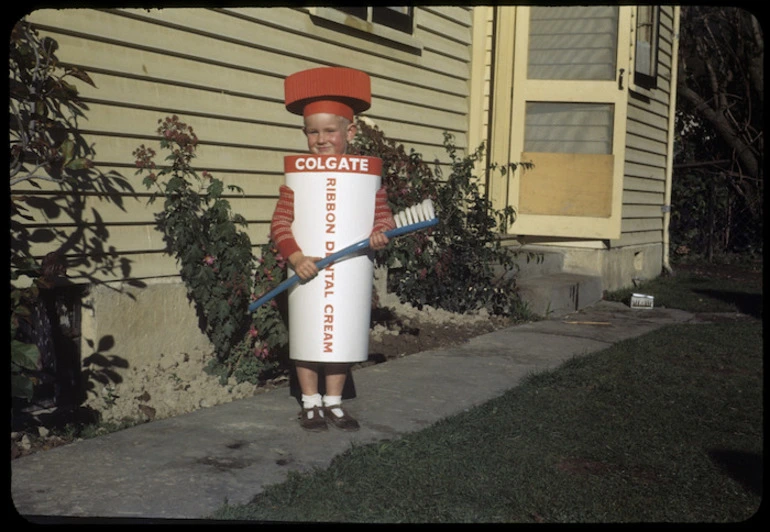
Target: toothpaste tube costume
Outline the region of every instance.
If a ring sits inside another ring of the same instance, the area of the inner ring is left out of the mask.
[[[372,232],[392,230],[395,225],[385,189],[381,187],[381,160],[375,157],[347,155],[306,155],[285,156],[285,179],[271,224],[271,233],[281,255],[287,257],[300,249],[306,256],[324,257],[369,236]],[[294,360],[330,363],[353,363],[367,360],[369,338],[373,269],[372,259],[365,251],[345,258],[321,271],[316,277],[289,289],[289,334],[290,358]],[[344,117],[353,122],[354,115],[370,108],[370,81],[367,74],[349,68],[321,67],[296,73],[285,79],[285,103],[288,111],[305,117],[317,113],[329,113]]]

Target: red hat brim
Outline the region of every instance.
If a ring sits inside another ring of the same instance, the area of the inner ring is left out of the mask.
[[[286,77],[284,84],[286,109],[295,114],[304,115],[306,106],[310,103],[327,101],[336,102],[350,108],[353,114],[357,114],[371,108],[371,84],[369,76],[365,72],[343,67],[320,67],[299,72]],[[315,109],[324,108],[316,105]]]

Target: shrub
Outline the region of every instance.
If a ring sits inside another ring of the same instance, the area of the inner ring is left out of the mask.
[[[232,375],[240,381],[257,382],[261,374],[275,366],[275,357],[270,356],[270,347],[280,343],[280,332],[277,339],[272,329],[266,336],[264,324],[260,333],[259,320],[267,320],[265,313],[247,314],[247,308],[252,298],[254,284],[252,277],[255,263],[249,238],[237,228],[246,224],[243,217],[232,212],[229,202],[223,196],[224,184],[205,170],[199,174],[191,166],[199,140],[191,127],[172,116],[159,121],[157,131],[161,136],[160,147],[171,152],[166,158],[172,165],[158,170],[154,161],[156,151],[142,145],[133,152],[140,173],[147,173],[143,180],[146,187],[156,189],[149,202],[159,197],[164,198],[163,208],[156,216],[158,227],[163,234],[169,252],[175,256],[181,267],[180,274],[194,303],[204,330],[214,346],[217,359],[208,368],[225,379]],[[230,185],[228,189],[241,193],[240,188]]]
[[[59,46],[56,40],[49,37],[41,37],[34,26],[22,19],[11,29],[9,53],[9,154],[11,187],[26,183],[40,189],[39,181],[54,182],[66,195],[81,187],[93,163],[90,150],[76,131],[77,120],[87,108],[79,96],[78,89],[71,83],[75,79],[94,86],[93,80],[83,71],[74,67],[62,67],[56,55]],[[32,211],[53,204],[25,194],[12,193],[10,197],[11,228],[10,278],[11,396],[31,400],[48,369],[41,359],[41,353],[32,336],[43,342],[51,342],[41,322],[46,316],[41,301],[41,293],[50,293],[64,270],[53,275],[34,255],[30,244],[51,241],[54,231],[47,227],[32,232],[21,220],[36,221]],[[25,276],[32,280],[29,287],[16,287],[14,282]],[[62,253],[52,251],[47,257],[63,263]]]
[[[359,134],[353,144],[358,154],[380,157],[383,161],[383,182],[387,186],[391,207],[396,213],[427,198],[433,199],[439,222],[432,230],[411,233],[394,240],[387,249],[376,254],[378,262],[394,269],[393,281],[390,286],[403,302],[420,308],[425,305],[460,313],[484,309],[494,314],[511,315],[518,312],[520,304],[515,285],[515,254],[501,246],[498,234],[506,231],[516,216],[510,205],[504,209],[494,209],[481,190],[474,173],[479,162],[484,160],[483,144],[471,153],[461,156],[451,134],[444,133],[444,143],[450,162],[445,180],[439,163],[433,172],[419,154],[412,149],[408,155],[403,147],[387,137],[377,128],[359,120]],[[517,163],[492,164],[487,171],[500,171],[504,174],[515,171]]]

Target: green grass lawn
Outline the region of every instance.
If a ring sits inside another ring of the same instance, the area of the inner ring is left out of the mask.
[[[732,284],[698,275],[658,279],[633,290],[655,296],[655,305],[695,311],[749,314],[735,319],[725,315],[717,322],[670,326],[638,338],[617,343],[607,350],[573,359],[554,370],[529,376],[521,385],[480,406],[393,441],[355,446],[334,460],[329,468],[301,474],[292,473],[286,482],[269,487],[249,504],[223,507],[211,518],[231,520],[314,522],[736,522],[751,518],[761,503],[763,431],[763,363],[761,308],[761,282]],[[608,299],[624,300],[632,291],[609,294]]]
[[[676,308],[696,312],[737,312],[760,318],[762,317],[762,283],[761,274],[753,273],[749,270],[736,269],[734,274],[726,273],[723,266],[717,273],[709,273],[708,266],[684,270],[673,276],[662,276],[657,279],[640,284],[638,287],[626,289],[607,294],[606,299],[628,303],[633,292],[654,295],[654,303],[656,307]]]

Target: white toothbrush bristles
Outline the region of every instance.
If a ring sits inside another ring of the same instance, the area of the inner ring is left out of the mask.
[[[424,221],[426,220],[424,212],[422,208],[421,204],[417,204],[412,207],[412,211],[415,222],[419,222]]]
[[[426,199],[421,203],[410,207],[393,215],[396,223],[396,227],[402,227],[416,224],[420,222],[429,221],[436,217],[432,201],[431,199]]]
[[[422,202],[422,206],[426,216],[426,220],[431,220],[435,218],[435,212],[433,208],[432,199],[427,199]]]

